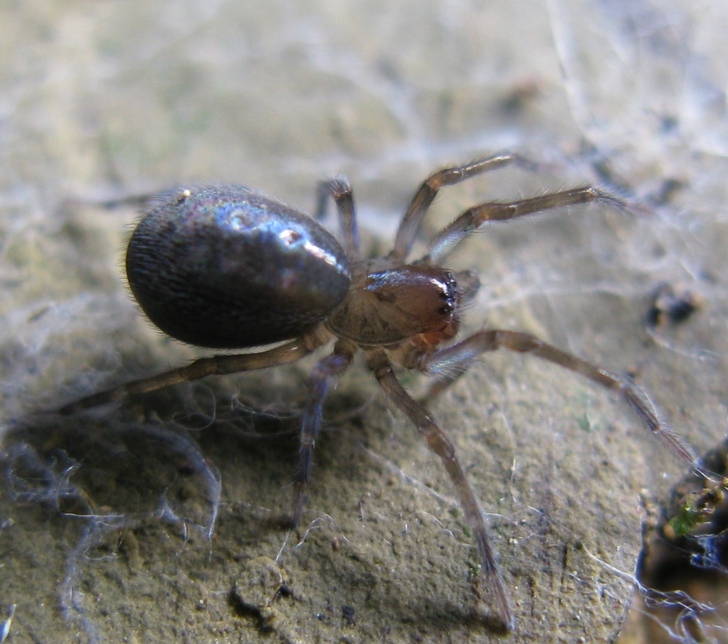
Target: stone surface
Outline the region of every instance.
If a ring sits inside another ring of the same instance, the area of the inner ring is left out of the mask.
[[[380,253],[389,249],[398,217],[418,183],[434,168],[507,147],[548,162],[539,173],[506,170],[443,192],[424,228],[431,233],[468,205],[486,199],[511,199],[593,181],[661,204],[648,216],[585,207],[486,229],[471,241],[453,263],[478,270],[484,283],[465,330],[487,326],[527,330],[616,372],[632,371],[672,424],[702,451],[718,441],[725,429],[726,203],[725,35],[728,12],[718,4],[666,3],[509,2],[277,2],[259,6],[220,0],[213,2],[84,2],[6,3],[1,9],[0,280],[0,351],[5,464],[35,484],[24,491],[37,504],[0,497],[1,601],[17,605],[8,641],[256,641],[489,641],[488,596],[472,594],[475,558],[447,477],[408,422],[386,408],[363,364],[355,366],[329,398],[302,530],[288,533],[278,522],[289,507],[295,464],[295,426],[312,360],[287,369],[197,383],[84,418],[27,420],[27,413],[188,360],[199,353],[162,337],[137,315],[122,280],[121,258],[134,208],[107,210],[73,199],[103,199],[161,189],[189,181],[228,181],[253,186],[310,211],[317,179],[343,172],[354,184],[366,245]],[[603,641],[616,636],[630,600],[641,539],[642,495],[664,492],[682,469],[616,399],[575,377],[518,355],[488,356],[431,407],[451,435],[487,512],[516,611],[517,631],[506,641]],[[265,620],[236,604],[234,590],[244,572],[261,557],[284,571],[288,589],[265,605]],[[688,321],[648,333],[644,321],[654,290],[664,283],[681,283],[705,302]],[[219,470],[223,494],[213,538],[205,539]],[[46,483],[30,477],[30,448],[43,455]],[[419,378],[406,376],[404,382],[417,390]]]

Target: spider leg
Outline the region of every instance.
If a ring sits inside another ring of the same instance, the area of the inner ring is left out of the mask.
[[[488,158],[480,159],[465,164],[442,169],[430,175],[419,187],[412,199],[399,225],[391,257],[396,260],[404,261],[410,251],[420,227],[423,218],[436,196],[439,190],[443,187],[457,184],[477,175],[509,165],[516,164],[528,169],[535,169],[537,164],[517,154],[511,153],[501,153]]]
[[[603,203],[624,211],[638,209],[615,196],[590,186],[576,188],[559,191],[531,198],[510,202],[489,202],[480,204],[467,209],[433,238],[430,243],[430,253],[421,261],[431,264],[439,264],[454,251],[459,244],[487,221],[503,221],[545,211],[550,209],[593,202]]]
[[[456,344],[420,358],[417,367],[427,374],[433,374],[438,378],[428,393],[439,393],[458,378],[480,354],[504,348],[515,352],[531,354],[583,376],[603,387],[617,392],[632,408],[643,423],[675,456],[693,467],[698,467],[699,461],[692,447],[660,418],[656,409],[644,391],[628,379],[617,376],[604,369],[553,346],[528,333],[505,330],[482,330]]]
[[[456,454],[454,446],[446,434],[435,422],[425,408],[414,399],[402,386],[394,374],[390,361],[383,349],[374,349],[367,352],[367,363],[387,396],[411,421],[426,440],[430,449],[441,459],[455,488],[467,520],[474,533],[483,569],[498,607],[498,615],[507,629],[513,630],[515,621],[509,593],[505,586],[491,541],[483,512],[476,495],[465,474]]]
[[[61,407],[58,412],[64,416],[97,406],[125,400],[135,395],[147,393],[185,382],[199,379],[208,376],[263,369],[297,361],[317,348],[303,339],[297,339],[264,352],[229,355],[221,355],[198,359],[188,365],[155,375],[151,377],[134,381],[85,397]]]
[[[342,235],[344,248],[350,260],[358,260],[360,257],[358,228],[352,188],[347,179],[340,178],[320,182],[317,187],[317,218],[321,219],[325,216],[329,196],[333,199],[337,207]]]
[[[299,462],[299,470],[295,481],[292,523],[295,526],[299,524],[302,515],[305,502],[305,488],[310,478],[315,442],[318,436],[322,419],[322,407],[332,380],[340,375],[349,367],[356,352],[356,345],[347,341],[340,340],[335,344],[333,353],[319,361],[309,377],[310,395],[303,415],[300,433]]]

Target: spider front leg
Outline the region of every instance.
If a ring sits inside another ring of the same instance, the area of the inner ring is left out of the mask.
[[[485,577],[490,586],[498,608],[498,616],[505,628],[511,630],[516,626],[509,593],[505,586],[491,541],[482,509],[475,493],[467,478],[455,452],[455,447],[442,429],[438,426],[424,407],[413,398],[402,386],[396,377],[386,353],[383,349],[374,349],[367,352],[367,363],[387,396],[411,421],[426,440],[431,451],[440,457],[454,486],[467,521],[474,533]]]
[[[637,210],[636,206],[631,205],[615,196],[590,186],[576,188],[559,191],[531,198],[510,202],[486,202],[467,209],[434,237],[430,243],[430,252],[422,261],[431,264],[438,265],[454,251],[456,247],[487,221],[502,221],[542,212],[555,208],[597,202],[609,205],[620,210]]]
[[[502,153],[486,158],[480,159],[467,163],[442,169],[431,174],[419,187],[412,199],[399,225],[391,257],[396,260],[404,261],[411,249],[422,222],[424,216],[440,190],[444,187],[455,185],[475,176],[513,164],[532,170],[537,168],[538,164],[520,155],[513,153]]]
[[[581,375],[607,389],[617,392],[634,410],[645,426],[677,457],[692,467],[699,467],[699,461],[693,449],[681,436],[666,425],[660,418],[656,409],[646,394],[632,382],[551,345],[528,333],[505,330],[482,330],[456,344],[431,354],[421,356],[416,367],[427,374],[433,375],[438,379],[427,393],[433,395],[441,391],[457,379],[473,362],[481,354],[504,348],[515,352],[531,354]]]
[[[293,526],[297,526],[300,522],[305,504],[305,488],[310,478],[315,444],[320,429],[322,418],[322,407],[332,380],[342,374],[350,365],[356,350],[356,345],[348,341],[340,340],[335,344],[333,353],[319,361],[309,377],[310,393],[307,405],[303,414],[300,435],[299,460],[299,469],[295,482],[292,521]]]

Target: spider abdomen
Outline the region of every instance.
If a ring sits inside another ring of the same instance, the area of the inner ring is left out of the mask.
[[[338,241],[314,220],[282,203],[243,186],[202,186],[166,193],[158,197],[139,222],[130,239],[126,257],[127,276],[132,292],[145,313],[154,324],[172,337],[194,345],[213,348],[248,348],[297,337],[327,317],[346,295],[352,277],[348,260]]]

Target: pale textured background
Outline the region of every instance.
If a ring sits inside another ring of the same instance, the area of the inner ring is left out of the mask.
[[[0,5],[0,306],[0,387],[7,447],[23,440],[58,459],[61,448],[84,465],[72,475],[99,515],[155,510],[162,495],[189,500],[190,512],[206,512],[202,482],[182,474],[185,458],[134,433],[139,423],[158,428],[154,413],[177,427],[207,427],[213,414],[223,421],[199,434],[203,452],[222,473],[223,505],[211,545],[192,530],[186,543],[177,527],[146,517],[134,533],[112,534],[80,561],[73,587],[80,611],[63,621],[58,591],[86,520],[59,516],[51,507],[0,501],[0,602],[18,605],[8,641],[254,641],[260,634],[258,620],[237,610],[229,594],[254,557],[279,558],[294,595],[272,603],[271,638],[284,641],[489,640],[489,631],[477,618],[467,573],[476,564],[445,474],[409,425],[386,409],[362,365],[343,379],[327,410],[327,433],[319,443],[304,531],[287,535],[273,519],[288,509],[294,464],[290,439],[248,440],[239,434],[265,432],[270,424],[229,410],[231,395],[257,407],[295,408],[305,396],[303,384],[310,361],[291,369],[204,383],[147,399],[92,420],[36,421],[19,431],[22,414],[187,360],[195,352],[162,338],[137,316],[121,278],[122,249],[133,209],[104,210],[63,200],[136,194],[188,181],[240,181],[310,210],[316,179],[342,172],[354,183],[367,245],[387,250],[399,214],[419,181],[436,167],[507,147],[552,163],[548,173],[504,171],[444,193],[426,226],[431,232],[473,201],[535,195],[547,189],[599,181],[602,163],[638,198],[650,199],[670,180],[682,183],[666,205],[644,218],[587,207],[487,229],[455,261],[481,271],[483,292],[468,316],[471,330],[483,324],[528,330],[615,371],[632,369],[675,426],[703,452],[725,433],[726,279],[726,39],[728,11],[722,2],[517,1],[513,2],[273,2],[260,9],[236,2],[64,2]],[[488,513],[516,609],[518,632],[507,641],[599,640],[615,636],[630,600],[645,498],[665,492],[682,470],[611,396],[558,370],[515,355],[489,356],[432,408],[452,434]],[[653,340],[643,322],[656,285],[678,281],[702,297],[705,306],[689,322]],[[353,608],[353,625],[341,612]]]

